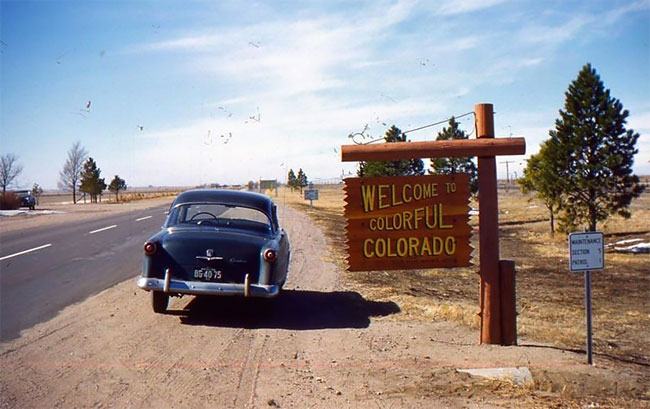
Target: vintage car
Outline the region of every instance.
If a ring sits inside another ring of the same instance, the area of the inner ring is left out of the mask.
[[[290,258],[290,244],[286,232],[279,226],[276,205],[267,196],[253,192],[205,189],[184,191],[174,200],[162,230],[145,242],[142,272],[137,281],[138,287],[152,293],[153,310],[157,313],[165,313],[170,296],[195,295],[225,295],[272,298],[278,295],[287,278]]]
[[[31,210],[35,210],[36,200],[36,199],[33,195],[29,190],[20,190],[15,192],[14,192],[18,198],[20,202],[19,206],[22,207],[27,207]]]

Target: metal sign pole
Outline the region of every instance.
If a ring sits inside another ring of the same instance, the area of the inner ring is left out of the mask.
[[[591,292],[592,288],[591,277],[591,271],[586,269],[585,274],[585,303],[586,309],[587,331],[587,353],[588,363],[593,366],[593,348],[592,325],[592,296]]]
[[[585,227],[585,231],[581,233],[576,232],[569,235],[569,263],[570,271],[583,271],[585,284],[585,306],[587,330],[587,335],[586,346],[588,363],[593,366],[592,303],[592,281],[591,272],[594,270],[600,270],[604,269],[604,238],[602,232],[588,231]]]

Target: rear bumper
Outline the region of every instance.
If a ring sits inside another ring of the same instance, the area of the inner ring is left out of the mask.
[[[137,286],[142,289],[148,291],[164,291],[173,294],[212,295],[238,295],[254,297],[271,298],[276,297],[280,291],[280,286],[274,285],[219,283],[192,281],[186,281],[169,279],[167,286],[164,279],[139,277],[137,281]]]

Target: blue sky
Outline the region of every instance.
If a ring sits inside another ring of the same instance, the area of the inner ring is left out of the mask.
[[[348,135],[368,127],[366,134],[380,138],[391,124],[406,130],[472,111],[475,103],[494,103],[496,136],[525,136],[528,157],[547,136],[564,102],[564,93],[583,65],[590,61],[614,96],[630,111],[628,126],[641,134],[634,168],[637,174],[650,174],[650,1],[541,1],[461,0],[445,1],[172,2],[168,1],[1,1],[1,95],[0,154],[15,153],[24,169],[17,182],[22,188],[37,183],[46,188],[55,188],[69,148],[79,140],[98,164],[108,182],[117,173],[131,186],[242,183],[262,177],[284,179],[289,168],[303,168],[310,179],[333,178],[355,170],[356,164],[340,162],[340,145],[352,143]],[[433,140],[441,126],[409,134],[412,141]],[[512,161],[510,172],[521,174],[524,156],[497,158]],[[471,133],[473,121],[470,116],[461,119],[461,127]],[[499,165],[499,176],[505,178],[505,165]]]

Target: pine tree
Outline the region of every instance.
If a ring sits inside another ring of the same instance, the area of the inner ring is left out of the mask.
[[[119,196],[118,195],[121,190],[126,190],[127,186],[125,180],[120,178],[117,174],[111,182],[108,187],[108,190],[114,193],[115,193],[116,198],[116,202],[120,201],[119,200]]]
[[[387,176],[420,175],[424,174],[424,162],[420,159],[413,159],[409,160],[387,161],[376,161],[360,162],[358,167],[357,174],[360,177]],[[401,142],[408,142],[406,135],[402,133],[400,129],[393,125],[386,133],[384,139],[386,143]]]
[[[467,173],[470,175],[470,193],[475,194],[478,190],[478,170],[476,164],[473,162],[471,157],[459,157],[455,158],[431,158],[430,163],[432,170],[429,171],[430,174],[444,174]],[[459,129],[459,124],[453,116],[449,121],[449,127],[444,128],[437,135],[436,140],[450,140],[469,139],[465,132]]]
[[[544,202],[545,206],[549,212],[550,220],[550,226],[551,236],[555,231],[555,215],[561,202],[561,182],[553,166],[555,159],[551,156],[558,153],[552,149],[548,140],[542,144],[539,152],[529,158],[523,176],[517,182],[520,186],[522,193],[536,192],[536,197]]]
[[[290,169],[288,173],[287,180],[287,184],[290,188],[292,192],[296,187],[296,181],[297,179],[293,169]]]
[[[610,96],[610,90],[605,88],[599,76],[590,64],[586,64],[567,89],[564,110],[559,111],[560,117],[555,122],[555,129],[549,132],[550,137],[548,149],[553,150],[553,155],[546,159],[555,172],[556,182],[561,193],[560,212],[560,230],[565,231],[573,231],[581,224],[586,223],[591,231],[596,230],[597,223],[607,219],[610,215],[618,214],[626,218],[630,217],[629,204],[645,190],[632,170],[634,156],[638,151],[635,147],[639,134],[625,128],[626,122],[629,112],[625,110],[619,100]]]
[[[90,195],[91,197],[91,202],[97,202],[98,198],[107,187],[103,178],[100,178],[101,171],[92,157],[89,157],[84,164],[82,174],[81,172],[80,186],[79,190]]]
[[[308,180],[306,175],[302,169],[301,167],[296,177],[296,186],[301,189],[300,190],[301,194],[304,187],[308,186]]]

